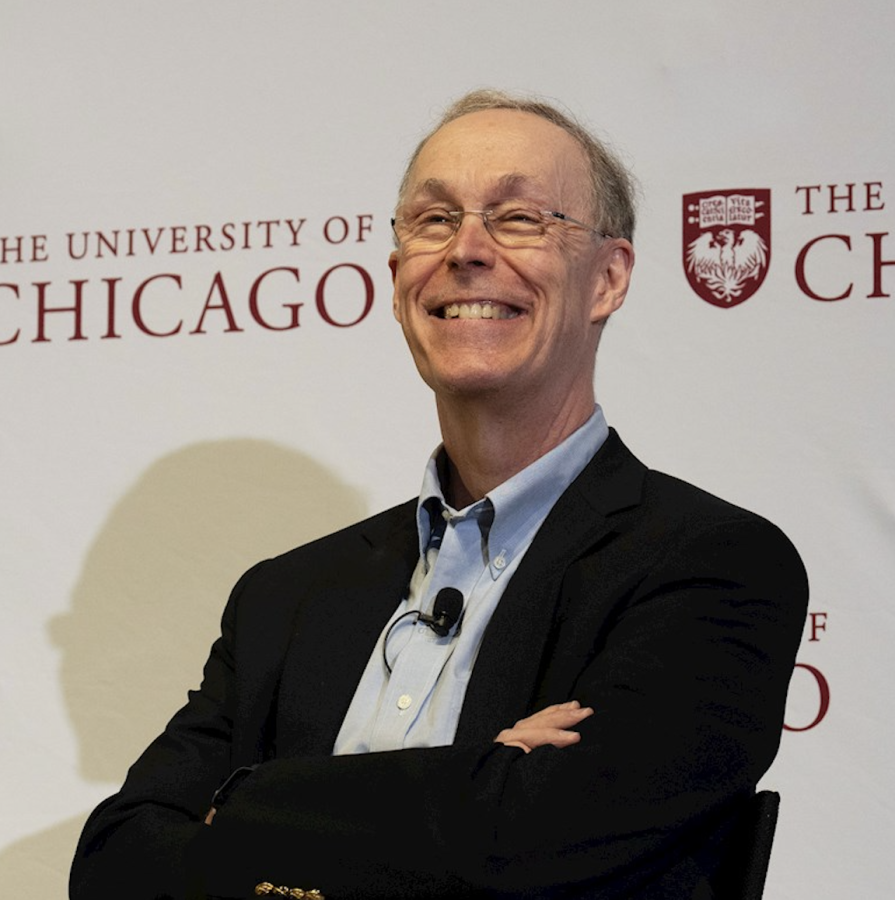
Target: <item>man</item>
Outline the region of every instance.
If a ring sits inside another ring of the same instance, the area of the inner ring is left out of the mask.
[[[74,900],[109,898],[295,896],[316,888],[329,898],[480,897],[708,898],[729,829],[778,749],[786,690],[805,613],[807,586],[800,558],[772,524],[676,480],[645,468],[606,426],[592,390],[595,354],[606,319],[623,304],[633,264],[631,188],[624,170],[602,146],[552,106],[478,91],[459,101],[414,154],[402,185],[395,220],[394,309],[420,373],[435,395],[444,444],[430,462],[419,499],[249,570],[233,591],[201,688],[131,770],[122,791],[99,807],[85,827],[71,876]]]

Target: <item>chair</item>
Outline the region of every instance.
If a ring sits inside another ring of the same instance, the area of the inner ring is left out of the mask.
[[[779,810],[780,793],[765,790],[757,793],[751,798],[728,839],[728,851],[713,881],[713,887],[718,900],[761,900],[763,894]]]

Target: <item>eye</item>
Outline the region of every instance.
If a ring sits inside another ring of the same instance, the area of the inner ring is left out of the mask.
[[[503,209],[493,217],[493,227],[502,235],[513,240],[522,240],[539,237],[543,230],[543,217],[539,211],[530,207],[512,206]]]
[[[517,207],[512,207],[499,212],[496,218],[503,222],[522,225],[531,225],[536,226],[540,224],[543,218],[539,211],[531,208]]]
[[[439,208],[425,210],[414,219],[415,225],[424,227],[430,225],[453,224],[455,217],[450,210]]]

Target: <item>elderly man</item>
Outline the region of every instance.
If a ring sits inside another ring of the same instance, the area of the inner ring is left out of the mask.
[[[201,687],[131,770],[121,791],[92,814],[71,872],[73,899],[324,895],[329,898],[482,897],[709,898],[726,835],[778,747],[786,691],[805,612],[807,587],[801,561],[785,537],[765,520],[641,464],[606,425],[592,388],[596,350],[606,320],[623,304],[633,264],[631,188],[624,169],[602,145],[556,108],[491,92],[475,92],[456,103],[414,154],[402,185],[394,225],[394,309],[420,373],[434,393],[444,443],[428,462],[420,498],[248,571],[231,596]]]

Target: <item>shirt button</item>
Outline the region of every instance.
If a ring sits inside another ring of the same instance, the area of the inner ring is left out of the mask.
[[[398,698],[396,706],[401,710],[406,710],[411,706],[412,702],[412,696],[404,694]]]
[[[494,560],[494,565],[497,569],[502,570],[507,565],[507,561],[504,555],[500,553]]]

